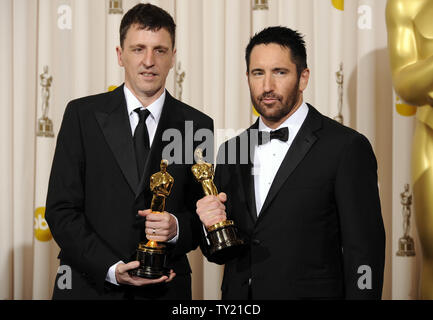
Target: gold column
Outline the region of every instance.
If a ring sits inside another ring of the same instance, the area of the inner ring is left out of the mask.
[[[412,152],[412,171],[414,202],[416,223],[423,253],[423,262],[421,278],[421,298],[426,299],[433,299],[433,198],[431,194],[433,187],[433,82],[433,25],[430,20],[433,15],[433,0],[387,0],[386,17],[388,36],[388,44],[391,63],[392,77],[395,90],[400,97],[409,104],[419,106],[417,113],[417,119]]]

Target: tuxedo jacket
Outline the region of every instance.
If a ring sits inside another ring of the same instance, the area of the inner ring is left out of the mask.
[[[258,127],[258,121],[242,134],[223,144],[219,150],[215,181],[219,191],[227,194],[226,210],[227,218],[235,222],[240,236],[244,238],[246,245],[238,255],[225,263],[222,291],[222,299],[247,299],[249,287],[252,299],[380,299],[382,290],[385,248],[385,236],[378,191],[377,163],[369,141],[361,134],[322,115],[309,104],[308,114],[277,172],[259,215],[256,211],[251,158],[244,153],[254,154],[252,138]],[[204,241],[201,248],[208,256],[208,247]],[[224,263],[209,257],[210,262]],[[236,158],[232,156],[236,149]]]
[[[202,141],[193,142],[193,138],[198,129],[214,130],[212,118],[173,98],[167,91],[160,119],[142,177],[138,176],[133,140],[124,93],[123,85],[112,92],[78,99],[69,103],[65,111],[57,142],[48,189],[46,209],[46,219],[54,238],[61,250],[59,256],[60,264],[69,266],[72,271],[72,289],[60,289],[57,282],[62,274],[58,274],[54,287],[53,298],[70,299],[110,299],[133,298],[156,299],[191,299],[190,274],[191,270],[185,253],[198,247],[201,225],[195,213],[195,203],[202,195],[201,186],[195,181],[191,171],[191,165],[185,161],[192,159],[194,146]],[[105,281],[109,267],[121,260],[126,263],[135,259],[136,249],[140,241],[145,240],[145,219],[138,215],[138,210],[149,209],[152,197],[149,184],[151,175],[159,171],[162,152],[166,146],[177,147],[172,153],[182,151],[182,162],[169,164],[167,171],[174,179],[174,185],[166,201],[165,210],[177,217],[179,225],[179,236],[176,245],[168,245],[168,264],[177,275],[173,282],[137,288],[123,285],[115,286]],[[182,135],[183,139],[163,135],[177,130]]]

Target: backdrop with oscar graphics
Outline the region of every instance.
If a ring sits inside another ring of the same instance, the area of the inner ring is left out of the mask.
[[[304,95],[304,99],[326,115],[365,134],[372,144],[378,160],[379,184],[382,208],[387,237],[385,277],[383,299],[418,299],[420,254],[410,198],[410,156],[416,109],[404,103],[393,93],[385,21],[386,0],[158,0],[148,2],[161,6],[174,16],[177,26],[177,61],[167,80],[167,89],[180,99],[214,118],[218,145],[252,123],[258,117],[251,104],[245,72],[244,52],[250,37],[265,26],[282,25],[298,30],[305,35],[309,67],[311,71],[310,83]],[[4,212],[0,217],[0,299],[49,299],[54,285],[68,286],[66,269],[58,266],[58,250],[44,218],[46,192],[55,143],[66,104],[72,99],[111,90],[123,82],[123,69],[118,66],[115,48],[119,43],[118,31],[122,15],[139,1],[135,0],[3,0],[0,12],[0,30],[5,50],[0,50],[0,106],[0,176],[0,201]],[[193,272],[193,299],[219,299],[223,268],[207,262],[199,250],[189,254]],[[415,256],[397,256],[399,240],[404,234],[404,224],[409,214],[409,233],[415,243]],[[54,284],[56,273],[63,275],[62,283]]]

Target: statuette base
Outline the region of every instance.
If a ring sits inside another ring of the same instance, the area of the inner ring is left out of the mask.
[[[236,256],[240,251],[244,244],[244,241],[237,236],[237,229],[234,224],[232,220],[226,220],[208,228],[208,233],[207,237],[211,245],[210,248],[210,256],[219,260],[223,259],[227,261]]]
[[[409,237],[404,237],[399,239],[399,249],[396,254],[398,256],[415,256],[415,251],[414,242],[412,238],[408,236]]]
[[[42,118],[38,120],[38,123],[37,136],[52,137],[54,137],[53,126],[53,122],[48,118]]]
[[[169,271],[166,267],[166,251],[164,245],[160,244],[156,247],[151,247],[144,243],[140,243],[138,248],[136,252],[136,260],[140,262],[140,266],[136,269],[130,271],[131,275],[143,278],[154,279],[159,278],[164,275],[169,276]]]

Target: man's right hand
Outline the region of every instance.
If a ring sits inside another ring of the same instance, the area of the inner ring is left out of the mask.
[[[205,226],[206,228],[218,223],[227,219],[225,210],[226,208],[223,203],[227,201],[227,195],[222,192],[217,196],[213,195],[209,195],[197,201],[196,207],[197,207],[196,211],[201,221]]]
[[[141,286],[158,283],[165,282],[169,282],[177,275],[171,269],[169,277],[163,276],[157,279],[149,279],[133,276],[130,275],[128,271],[138,268],[140,264],[138,261],[133,261],[126,264],[120,262],[116,267],[115,274],[118,284],[137,286]]]

